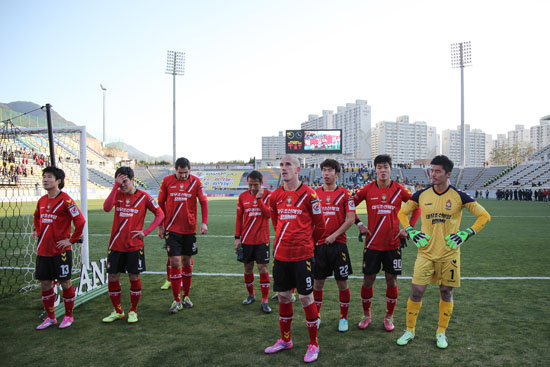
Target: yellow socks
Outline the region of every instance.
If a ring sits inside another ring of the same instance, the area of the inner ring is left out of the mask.
[[[440,301],[439,310],[439,317],[438,328],[436,334],[442,333],[446,333],[445,332],[449,324],[453,309],[453,302],[447,302],[441,299]],[[408,326],[408,315],[407,317],[407,328]]]
[[[413,333],[415,332],[415,327],[419,311],[422,305],[422,301],[418,302],[414,302],[409,298],[408,300],[407,307],[406,322],[407,326],[407,330]]]

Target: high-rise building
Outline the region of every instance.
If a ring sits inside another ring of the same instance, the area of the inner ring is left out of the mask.
[[[382,121],[378,122],[373,132],[373,137],[372,141],[374,155],[385,154],[391,155],[394,162],[399,163],[412,163],[416,160],[423,159],[432,158],[439,153],[439,136],[436,132],[436,128],[427,126],[426,122],[420,121],[409,123],[409,117],[405,115],[396,118],[396,121]]]
[[[283,132],[280,130],[278,136],[266,136],[262,137],[262,160],[276,160],[281,159],[285,154],[285,137]]]
[[[529,144],[530,140],[530,130],[525,128],[524,125],[515,125],[515,129],[511,131],[508,132],[508,145],[511,146],[517,145],[521,147],[523,147],[528,144]]]
[[[370,161],[372,157],[371,140],[371,108],[366,100],[356,100],[355,103],[347,103],[346,106],[339,106],[336,113],[330,110],[323,110],[322,116],[314,115],[309,115],[308,121],[301,123],[301,129],[342,129],[342,155],[337,158],[342,161],[353,162],[361,162]],[[306,161],[310,162],[311,158]]]
[[[426,159],[431,159],[436,156],[441,154],[441,140],[440,136],[437,132],[436,127],[431,126],[427,126],[427,142]]]
[[[539,122],[539,126],[534,126],[530,128],[530,139],[531,143],[536,151],[550,144],[550,115],[542,117]]]
[[[483,166],[486,160],[486,134],[479,129],[470,130],[470,125],[465,123],[465,166]],[[455,164],[459,164],[460,160],[460,144],[461,140],[460,131],[460,126],[458,126],[456,130],[443,130],[442,135],[442,153],[450,158]]]

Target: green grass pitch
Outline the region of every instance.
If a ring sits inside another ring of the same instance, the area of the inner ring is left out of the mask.
[[[82,305],[75,310],[75,324],[64,331],[53,327],[43,331],[35,331],[42,308],[39,290],[18,294],[0,300],[0,353],[2,366],[46,365],[51,366],[259,366],[266,365],[287,366],[302,365],[308,339],[303,310],[299,303],[295,303],[292,330],[294,349],[267,356],[262,351],[279,337],[278,306],[270,300],[274,313],[267,315],[261,313],[259,302],[243,307],[240,302],[247,296],[242,276],[194,276],[190,296],[196,306],[174,315],[167,313],[172,300],[171,291],[160,291],[164,275],[142,274],[143,291],[138,311],[140,321],[132,326],[124,320],[105,325],[101,321],[112,309],[107,293]],[[405,307],[410,288],[410,279],[399,280],[399,298],[395,315],[396,331],[389,333],[383,329],[382,320],[385,309],[385,281],[379,278],[374,285],[373,322],[366,331],[355,327],[362,314],[360,295],[361,279],[351,279],[350,331],[342,334],[336,331],[339,312],[337,287],[331,278],[326,283],[322,314],[323,321],[319,333],[320,355],[316,366],[426,366],[443,365],[466,366],[547,366],[550,360],[550,352],[546,343],[550,338],[550,280],[463,280],[461,288],[455,290],[455,308],[447,334],[450,346],[447,350],[437,350],[434,338],[438,317],[439,290],[433,284],[426,292],[418,320],[416,338],[408,346],[400,347],[395,342],[405,327]],[[482,232],[467,242],[462,249],[462,277],[550,277],[550,241],[547,234],[550,223],[550,203],[503,202],[480,200],[492,215],[492,220]],[[199,253],[195,258],[194,273],[223,273],[242,274],[242,268],[233,251],[235,200],[210,200],[209,234],[198,238]],[[105,257],[113,213],[103,213],[99,200],[89,203],[90,260]],[[155,230],[146,240],[147,271],[165,272],[166,256]],[[348,244],[355,276],[361,276],[362,245],[357,240],[357,231],[354,227],[348,231]],[[410,246],[404,250],[403,276],[411,276],[417,249]],[[129,309],[129,287],[127,276],[122,276],[124,310]],[[465,210],[461,228],[472,225],[474,218]],[[256,290],[259,295],[259,284],[256,278]]]

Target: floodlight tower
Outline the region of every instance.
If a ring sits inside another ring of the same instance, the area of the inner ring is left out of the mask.
[[[173,162],[177,161],[176,160],[176,75],[184,75],[185,53],[182,52],[172,51],[169,50],[167,56],[167,61],[166,74],[171,74],[173,77]]]
[[[105,148],[106,140],[106,130],[105,126],[106,120],[106,93],[107,89],[100,83],[100,86],[103,92],[103,133],[102,135],[103,145]]]
[[[471,66],[471,41],[462,42],[451,44],[451,62],[453,68],[460,68],[461,72],[461,141],[460,158],[462,167],[466,166],[465,165],[465,137],[464,114],[464,67]]]

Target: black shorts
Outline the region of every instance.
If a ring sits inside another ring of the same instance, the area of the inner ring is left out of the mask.
[[[68,250],[54,257],[39,256],[39,254],[36,259],[35,274],[35,278],[38,280],[70,280],[72,271],[72,250]]]
[[[313,281],[312,270],[315,260],[313,257],[312,258],[295,262],[288,262],[277,260],[275,259],[272,273],[274,281],[274,291],[279,292],[290,291],[295,287],[300,295],[308,295],[312,293],[313,289]]]
[[[129,252],[123,252],[111,250],[108,251],[107,264],[107,273],[110,274],[124,273],[127,272],[131,274],[138,274],[146,270],[144,248]]]
[[[270,260],[270,256],[269,243],[266,244],[254,245],[250,245],[242,244],[243,252],[243,259],[240,261],[246,264],[246,263],[250,263],[255,261],[258,264],[268,264]]]
[[[381,263],[384,271],[391,274],[401,275],[402,266],[401,255],[401,249],[398,249],[386,251],[381,251],[365,248],[363,258],[363,273],[367,275],[377,274],[380,271]]]
[[[193,256],[197,254],[198,250],[196,242],[196,238],[195,234],[180,234],[175,232],[165,231],[165,237],[166,241],[165,246],[168,256],[179,256],[183,255],[188,256]]]
[[[315,246],[315,263],[313,269],[314,280],[315,279],[323,280],[334,274],[335,280],[347,280],[348,276],[352,274],[352,267],[348,250],[347,245],[342,243],[334,242],[335,243]]]

